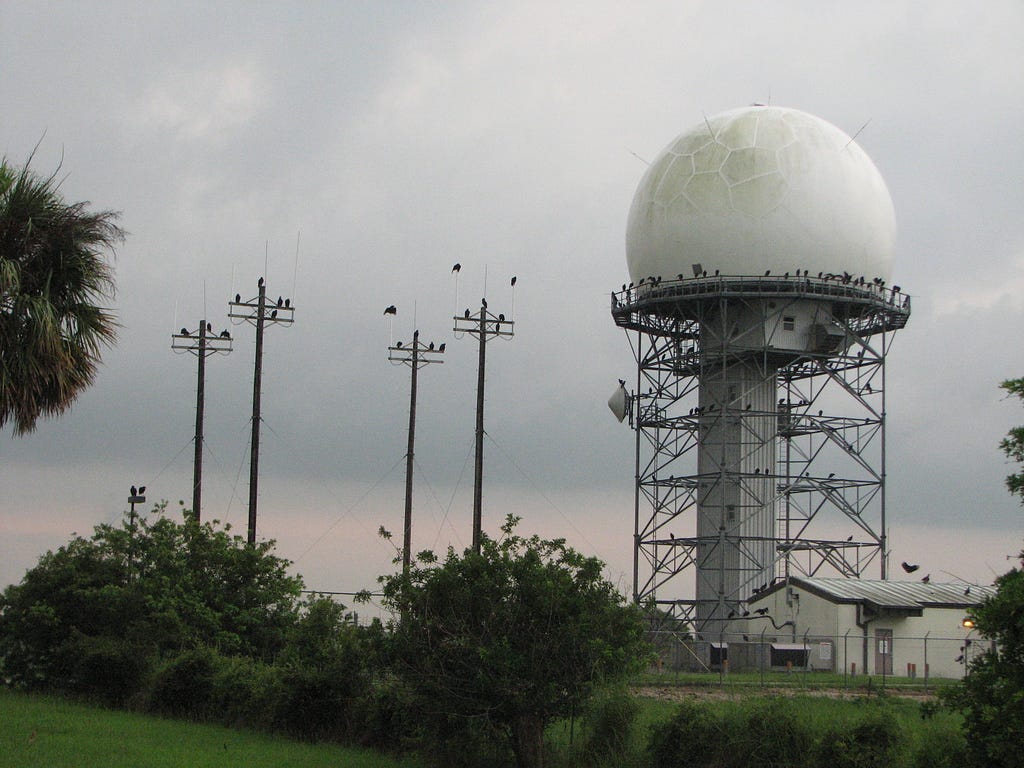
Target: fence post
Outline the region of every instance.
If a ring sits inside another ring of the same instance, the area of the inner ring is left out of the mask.
[[[924,689],[926,693],[928,692],[929,682],[928,646],[928,638],[930,634],[930,631],[924,635]]]
[[[847,686],[847,670],[849,665],[848,652],[848,636],[850,631],[848,628],[844,636],[843,670],[844,689]]]

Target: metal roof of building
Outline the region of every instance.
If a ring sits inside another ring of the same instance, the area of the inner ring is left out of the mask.
[[[970,607],[995,594],[995,588],[991,586],[969,585],[962,583],[931,583],[884,580],[872,580],[837,578],[813,578],[791,577],[790,583],[837,603],[869,603],[880,607],[897,608],[949,607],[964,608]]]

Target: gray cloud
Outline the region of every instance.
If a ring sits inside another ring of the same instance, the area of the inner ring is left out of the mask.
[[[995,386],[1024,369],[1022,347],[1012,341],[1024,318],[1024,236],[1020,225],[1024,58],[1014,34],[1024,15],[1018,3],[989,3],[984,14],[956,3],[782,4],[727,6],[700,3],[570,4],[334,6],[251,9],[248,4],[175,5],[6,3],[0,28],[0,59],[5,155],[19,161],[41,140],[34,165],[48,171],[63,157],[67,197],[121,210],[130,237],[116,258],[122,335],[99,379],[69,415],[22,439],[5,438],[0,476],[0,522],[11,550],[0,568],[0,584],[17,579],[39,552],[120,513],[129,484],[147,482],[151,498],[189,499],[195,366],[169,350],[171,332],[205,317],[221,329],[233,292],[254,295],[257,276],[297,303],[296,325],[267,333],[261,495],[265,530],[323,589],[367,587],[390,560],[373,531],[400,520],[408,389],[406,371],[387,364],[384,305],[398,304],[395,338],[410,338],[413,329],[448,345],[447,361],[422,373],[417,456],[422,475],[416,498],[426,544],[464,543],[468,530],[476,350],[471,338],[454,339],[451,316],[487,293],[491,306],[512,308],[508,278],[516,273],[516,340],[488,347],[487,519],[521,511],[529,529],[562,536],[607,558],[613,570],[628,572],[632,514],[632,439],[603,405],[616,381],[633,367],[628,344],[609,318],[608,293],[626,278],[623,240],[626,212],[645,165],[675,135],[715,111],[767,100],[816,113],[853,134],[880,167],[893,193],[900,228],[896,280],[915,296],[915,314],[889,359],[889,503],[894,527],[997,532],[1020,547],[1019,508],[1000,486],[1007,469],[995,445],[1022,414]],[[238,326],[234,353],[208,366],[207,513],[243,526],[252,364],[252,330]],[[947,570],[960,573],[962,555],[936,544]],[[1006,553],[980,551],[976,579]],[[894,531],[896,553],[920,545]],[[463,263],[457,305],[450,267]]]

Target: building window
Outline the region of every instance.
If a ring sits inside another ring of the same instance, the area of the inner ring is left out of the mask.
[[[783,316],[782,320],[783,322],[783,330],[788,331],[795,331],[795,316]]]

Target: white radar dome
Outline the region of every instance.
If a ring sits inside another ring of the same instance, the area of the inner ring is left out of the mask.
[[[633,282],[653,275],[668,279],[693,276],[694,264],[710,275],[717,269],[722,275],[761,275],[768,269],[776,276],[807,269],[813,277],[819,272],[890,279],[896,232],[893,204],[885,182],[869,157],[847,134],[822,119],[794,109],[753,105],[712,116],[675,139],[653,162],[639,184],[629,214],[626,238],[628,271]]]

